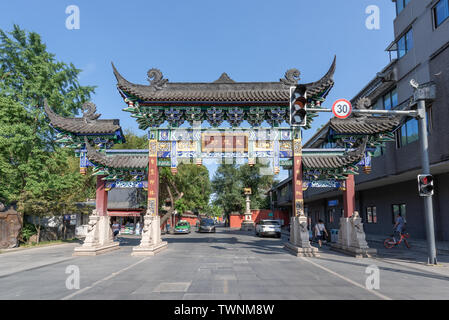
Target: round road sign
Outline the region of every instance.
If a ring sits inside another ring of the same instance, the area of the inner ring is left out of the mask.
[[[339,99],[333,104],[332,109],[333,114],[338,118],[343,119],[349,117],[352,111],[352,106],[350,102],[348,100],[344,99]]]

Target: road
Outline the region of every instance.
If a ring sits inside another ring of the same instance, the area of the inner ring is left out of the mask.
[[[297,300],[316,299],[449,299],[449,271],[447,266],[429,267],[419,263],[390,258],[356,259],[322,248],[320,258],[301,258],[290,255],[283,248],[283,242],[288,239],[258,238],[253,233],[219,228],[215,234],[163,235],[164,240],[169,242],[169,248],[153,257],[134,257],[130,255],[133,246],[138,244],[138,239],[124,237],[119,250],[94,257],[72,257],[73,248],[79,244],[69,244],[0,254],[0,299],[169,299],[173,300],[192,299],[197,300],[258,299],[278,300],[293,299]],[[79,267],[80,289],[68,289],[65,282],[69,276],[66,272],[68,266]],[[379,271],[379,290],[366,288],[368,266],[376,266]]]

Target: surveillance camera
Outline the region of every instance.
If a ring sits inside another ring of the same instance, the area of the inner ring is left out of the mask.
[[[410,85],[414,88],[417,89],[419,88],[419,84],[415,79],[411,79],[410,81]]]

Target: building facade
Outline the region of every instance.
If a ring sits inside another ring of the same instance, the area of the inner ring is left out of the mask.
[[[394,22],[394,39],[387,49],[392,61],[350,101],[355,105],[362,98],[369,98],[373,109],[398,110],[416,107],[411,103],[413,96],[413,89],[409,83],[413,78],[420,84],[436,84],[436,99],[427,105],[429,144],[429,157],[431,165],[431,173],[435,176],[434,215],[437,240],[449,241],[449,125],[449,47],[449,0],[393,0],[397,8],[397,16]],[[417,176],[421,171],[420,150],[417,119],[403,117],[395,132],[395,141],[380,145],[372,154],[371,173],[361,171],[356,177],[356,208],[363,218],[366,234],[387,234],[391,233],[395,218],[400,211],[407,221],[407,229],[414,238],[426,238],[423,199],[418,195]],[[338,229],[339,218],[343,215],[342,191],[334,188],[326,189],[310,189],[305,192],[306,211],[312,223],[320,219],[324,220],[329,229]],[[303,148],[332,148],[339,147],[329,138],[332,134],[332,126],[330,121],[305,144]],[[291,180],[287,179],[274,189],[280,201],[274,205],[279,207],[289,202],[288,193],[281,191],[290,188]]]

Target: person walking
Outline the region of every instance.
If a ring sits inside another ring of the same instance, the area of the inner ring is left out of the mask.
[[[120,226],[117,221],[118,220],[115,220],[112,226],[113,236],[115,241],[117,238],[118,233],[119,235],[120,230]]]
[[[315,226],[315,237],[317,238],[320,249],[322,246],[322,241],[328,238],[328,234],[323,221],[322,222],[321,218]]]

